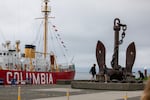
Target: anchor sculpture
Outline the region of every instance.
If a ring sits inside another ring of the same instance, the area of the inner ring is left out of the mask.
[[[119,81],[133,79],[134,77],[132,73],[132,68],[135,61],[136,51],[135,44],[134,42],[130,43],[128,47],[127,46],[126,55],[126,63],[125,67],[120,66],[119,63],[119,47],[123,42],[124,37],[125,39],[125,32],[127,28],[127,25],[123,24],[120,23],[120,19],[119,18],[115,18],[117,19],[114,19],[114,27],[113,27],[115,32],[114,33],[114,51],[111,62],[111,67],[113,68],[108,68],[107,66],[107,73],[110,79],[110,81],[114,79]],[[99,68],[99,73],[100,77],[104,75],[104,72],[106,64],[105,62],[106,50],[104,44],[100,41],[98,40],[96,48],[96,57]],[[122,30],[121,39],[119,39],[119,34],[120,30]]]

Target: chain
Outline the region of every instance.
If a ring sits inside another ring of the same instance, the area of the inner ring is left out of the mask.
[[[127,26],[122,24],[118,24],[122,27],[122,31],[123,31],[121,36],[121,40],[119,40],[119,44],[120,46],[123,42],[124,37],[125,39],[125,32],[127,28]]]
[[[118,45],[121,45],[122,44],[125,37],[125,32],[127,28],[127,25],[123,24],[120,24],[120,19],[116,18],[114,21],[114,30],[116,31],[120,31],[121,28],[123,32],[122,31],[121,38],[118,42],[119,42]],[[115,55],[117,51],[116,47],[114,53],[115,54],[113,54],[111,62],[111,66],[114,67],[115,61],[114,63],[115,57]]]

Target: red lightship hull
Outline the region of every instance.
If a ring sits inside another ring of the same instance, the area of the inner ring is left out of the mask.
[[[24,71],[20,71],[4,70],[0,70],[0,83],[5,85],[20,84],[36,84],[34,85],[41,84],[57,84],[55,83],[59,80],[73,80],[75,75],[75,71],[71,71],[57,72],[34,72]]]

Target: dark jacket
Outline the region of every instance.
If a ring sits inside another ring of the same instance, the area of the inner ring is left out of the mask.
[[[140,79],[144,79],[144,76],[142,72],[139,72],[140,78]]]
[[[96,73],[96,68],[93,66],[92,68],[91,66],[90,73],[92,73],[92,75],[95,75]]]

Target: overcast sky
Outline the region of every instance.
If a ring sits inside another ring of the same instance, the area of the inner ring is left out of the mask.
[[[135,42],[137,51],[136,59],[134,67],[145,67],[145,66],[150,68],[150,9],[149,4],[150,6],[150,0],[51,0],[50,4],[52,11],[50,15],[56,17],[51,22],[58,27],[58,29],[69,51],[70,57],[74,57],[74,62],[76,65],[76,67],[90,67],[93,63],[97,63],[96,61],[95,52],[96,44],[99,39],[105,44],[107,54],[106,55],[107,66],[110,67],[110,62],[112,58],[113,51],[114,37],[113,24],[115,17],[120,18],[121,23],[128,25],[127,26],[126,36],[123,43],[120,47],[120,57],[119,64],[125,67],[126,50],[127,46],[133,41]],[[35,18],[41,17],[41,4],[42,4],[41,0],[3,0],[0,4],[0,42],[4,42],[5,40],[9,40],[14,41],[20,39],[22,43],[29,43],[33,41],[35,26],[34,27]]]

